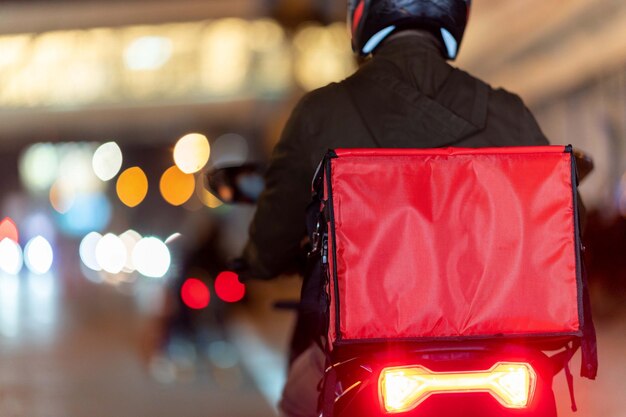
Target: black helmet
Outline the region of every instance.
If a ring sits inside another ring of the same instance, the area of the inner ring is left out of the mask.
[[[455,59],[465,30],[471,5],[471,0],[348,0],[348,22],[351,30],[353,50],[361,55],[368,55],[390,34],[395,31],[410,28],[425,29],[430,31],[437,36],[445,47],[444,54],[448,59]]]

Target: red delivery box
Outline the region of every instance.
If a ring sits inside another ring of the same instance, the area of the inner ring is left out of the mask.
[[[318,183],[323,191],[322,212],[328,235],[326,266],[328,275],[327,294],[330,299],[328,337],[332,345],[389,340],[408,341],[466,340],[492,338],[520,338],[567,339],[581,336],[583,323],[582,278],[576,183],[575,159],[569,146],[464,149],[460,148],[430,149],[342,149],[330,151],[321,166]]]

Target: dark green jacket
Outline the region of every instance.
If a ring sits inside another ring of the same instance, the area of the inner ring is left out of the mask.
[[[244,257],[251,269],[246,276],[263,279],[271,278],[293,267],[305,235],[305,209],[310,200],[311,180],[318,164],[328,149],[382,147],[425,148],[450,146],[467,147],[542,145],[549,144],[532,115],[519,97],[501,89],[493,89],[483,82],[449,65],[443,58],[434,39],[417,35],[392,39],[380,47],[374,57],[360,68],[354,75],[339,83],[334,83],[305,95],[295,108],[273,153],[266,177],[266,188],[261,196],[250,230],[250,238],[244,252]]]

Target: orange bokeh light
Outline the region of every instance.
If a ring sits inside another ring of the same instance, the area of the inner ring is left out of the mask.
[[[117,195],[122,202],[129,207],[134,207],[140,204],[146,196],[148,191],[148,181],[146,176],[142,169],[138,167],[132,167],[125,170],[118,178],[116,186]]]
[[[170,204],[175,206],[179,206],[187,202],[194,192],[195,188],[195,179],[193,175],[184,173],[176,166],[172,166],[164,172],[159,183],[160,191],[164,199]]]

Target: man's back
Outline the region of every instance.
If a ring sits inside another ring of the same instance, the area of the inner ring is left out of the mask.
[[[304,97],[294,111],[273,154],[267,177],[267,188],[261,197],[244,256],[251,267],[250,277],[270,278],[290,268],[300,250],[300,243],[305,235],[304,212],[310,198],[310,182],[317,165],[327,150],[333,148],[400,147],[404,148],[514,146],[544,145],[548,142],[520,98],[503,90],[495,90],[476,78],[447,64],[440,52],[435,38],[424,32],[400,32],[379,47],[374,57],[352,76],[340,83],[335,83],[310,93]]]

